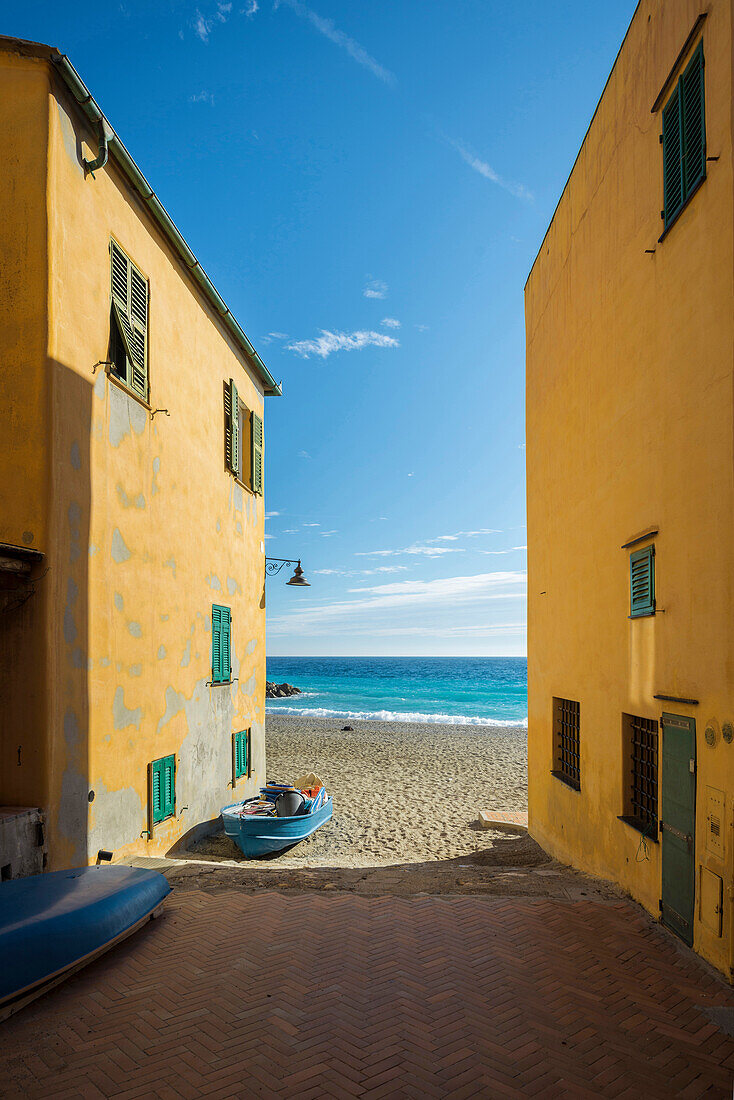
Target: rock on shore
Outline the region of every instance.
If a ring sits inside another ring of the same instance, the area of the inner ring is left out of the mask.
[[[278,684],[274,682],[266,682],[266,698],[287,698],[301,693],[301,689],[288,683],[284,683]]]

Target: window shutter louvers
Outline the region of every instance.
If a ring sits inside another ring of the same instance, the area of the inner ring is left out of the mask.
[[[630,613],[631,617],[654,614],[655,608],[654,577],[654,547],[648,547],[630,555]]]
[[[175,811],[175,756],[171,755],[163,760],[164,782],[164,815],[169,816],[173,815]]]
[[[147,282],[113,239],[111,245],[111,283],[113,311],[130,365],[130,376],[128,382],[133,390],[147,402],[148,396],[148,375],[147,368],[148,352],[147,341],[149,290]]]
[[[228,419],[227,442],[227,462],[230,470],[237,477],[241,476],[239,457],[240,453],[239,442],[239,400],[237,388],[234,380],[230,379],[227,395],[227,411]]]
[[[252,415],[252,488],[255,493],[262,494],[263,490],[263,419],[253,412]]]
[[[704,107],[704,69],[702,49],[700,45],[681,78],[682,91],[683,145],[684,180],[686,196],[691,192],[705,174],[705,130]]]
[[[663,161],[664,183],[664,216],[666,225],[670,222],[682,204],[684,195],[683,184],[682,127],[680,97],[678,88],[663,110]]]
[[[212,609],[212,679],[214,683],[221,682],[222,678],[221,645],[221,612],[219,607],[214,605]]]
[[[158,822],[163,818],[162,767],[162,761],[154,761],[151,766],[152,806],[152,810],[153,824]]]
[[[223,681],[231,681],[231,655],[230,644],[231,622],[231,614],[228,609],[223,609],[222,620],[222,638],[221,657],[222,677]]]

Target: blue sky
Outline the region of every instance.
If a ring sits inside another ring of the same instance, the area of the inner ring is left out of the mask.
[[[271,654],[520,654],[525,652],[524,346],[523,285],[634,9],[633,0],[498,3],[493,0],[199,0],[128,0],[90,5],[28,1],[24,6],[3,4],[0,32],[50,43],[68,54],[285,392],[266,404],[267,554],[302,558],[311,589],[285,587],[286,573],[268,581],[268,649]]]

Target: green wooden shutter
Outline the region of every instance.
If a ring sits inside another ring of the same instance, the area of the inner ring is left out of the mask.
[[[263,432],[263,421],[254,411],[252,414],[252,488],[255,493],[262,494],[263,490],[263,445],[264,441]]]
[[[163,796],[164,817],[173,816],[175,812],[175,756],[171,755],[162,760],[163,770]]]
[[[234,736],[235,748],[235,779],[240,778],[247,774],[248,766],[248,730],[236,732]]]
[[[221,637],[221,608],[217,605],[212,605],[212,682],[217,683],[222,682]]]
[[[230,379],[225,406],[228,418],[227,433],[227,464],[232,473],[237,477],[241,477],[240,462],[239,431],[239,400],[237,388],[234,380]]]
[[[115,241],[110,240],[112,309],[129,362],[129,376],[126,381],[136,393],[147,401],[148,397],[148,324],[149,288],[146,280]]]
[[[654,547],[648,547],[635,552],[630,555],[630,617],[637,617],[654,614],[655,610],[654,561]]]
[[[222,673],[222,678],[225,683],[231,681],[231,647],[230,643],[231,629],[231,611],[227,608],[222,608],[222,629],[221,633],[222,641],[221,651]]]
[[[130,267],[130,314],[133,329],[132,352],[132,373],[131,384],[134,391],[147,401],[148,393],[148,283],[131,262]]]
[[[666,228],[678,212],[684,200],[681,95],[679,84],[663,109],[663,164],[664,186],[664,219]]]
[[[151,786],[152,818],[153,824],[161,821],[164,815],[163,810],[163,777],[162,760],[156,760],[151,765]]]
[[[212,683],[225,683],[231,681],[231,648],[230,644],[231,628],[231,613],[229,608],[219,605],[212,605]]]
[[[685,196],[689,195],[705,175],[705,123],[704,100],[704,64],[702,43],[697,49],[681,78],[682,113],[683,123],[683,169]]]

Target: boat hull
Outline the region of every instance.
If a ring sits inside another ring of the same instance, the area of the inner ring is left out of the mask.
[[[256,815],[242,816],[233,812],[241,803],[232,804],[222,809],[222,816],[225,832],[238,846],[248,859],[260,858],[289,848],[308,837],[332,817],[333,808],[331,796],[324,804],[314,813],[288,817],[276,817]]]
[[[87,867],[32,876],[3,883],[0,887],[0,956],[5,960],[0,970],[0,1020],[15,1011],[133,932],[158,912],[171,887],[159,872],[115,865],[111,867]]]

